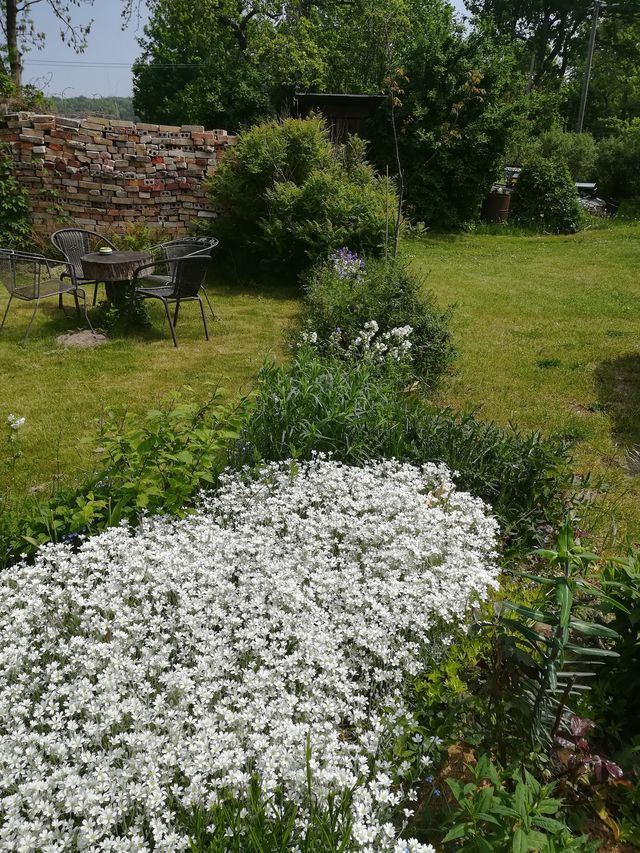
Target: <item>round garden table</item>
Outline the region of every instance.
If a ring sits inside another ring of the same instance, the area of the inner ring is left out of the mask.
[[[84,278],[99,282],[104,282],[107,298],[126,325],[143,325],[147,316],[141,300],[136,300],[131,283],[136,269],[153,261],[153,254],[148,251],[113,251],[109,253],[95,252],[82,256],[81,261]]]

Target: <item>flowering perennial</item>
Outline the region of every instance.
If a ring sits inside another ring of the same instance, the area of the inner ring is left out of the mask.
[[[26,417],[18,417],[10,413],[7,418],[7,423],[10,428],[17,431],[23,427],[26,421]]]
[[[379,331],[379,324],[374,320],[369,320],[364,326],[362,330],[350,345],[347,353],[365,357],[370,355],[380,362],[391,359],[397,362],[411,358],[410,353],[412,343],[409,339],[414,329],[409,325],[394,328],[375,339]]]
[[[414,329],[409,325],[395,327],[390,330],[379,335],[379,325],[376,320],[370,320],[365,323],[362,329],[351,342],[345,339],[345,334],[342,329],[338,328],[333,331],[326,342],[319,340],[317,332],[313,331],[304,331],[299,335],[298,348],[310,346],[315,349],[324,349],[332,355],[359,359],[364,358],[369,358],[380,364],[390,361],[407,363],[411,361],[410,351],[413,345],[410,337]]]
[[[455,491],[446,468],[385,462],[357,469],[319,458],[305,465],[268,465],[258,477],[227,475],[218,494],[204,498],[198,513],[181,520],[155,519],[135,533],[122,526],[85,541],[76,552],[68,545],[44,546],[33,564],[16,565],[0,576],[0,851],[151,850],[167,853],[188,849],[188,838],[176,815],[180,806],[214,807],[225,791],[243,795],[255,774],[267,796],[278,789],[301,803],[306,785],[306,744],[310,743],[312,773],[317,797],[357,785],[352,805],[354,850],[428,852],[416,840],[399,840],[390,819],[403,798],[401,774],[385,756],[384,743],[411,718],[403,700],[402,681],[436,654],[452,624],[461,622],[469,605],[495,584],[495,523],[480,500]]]
[[[345,247],[343,247],[331,255],[330,259],[333,265],[333,268],[338,277],[344,279],[362,279],[365,269],[365,261],[354,252]]]

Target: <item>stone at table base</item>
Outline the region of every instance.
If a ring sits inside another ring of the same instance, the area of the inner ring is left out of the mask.
[[[60,346],[67,348],[94,348],[106,344],[109,339],[104,335],[99,333],[93,334],[88,330],[82,330],[75,332],[61,335],[56,338],[56,343]]]

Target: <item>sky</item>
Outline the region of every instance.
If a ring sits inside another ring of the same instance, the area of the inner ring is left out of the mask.
[[[123,31],[120,0],[95,0],[93,7],[83,6],[76,13],[76,19],[83,22],[94,21],[85,53],[79,55],[62,43],[59,37],[59,25],[48,4],[44,1],[32,7],[34,21],[38,30],[47,33],[46,45],[42,51],[33,50],[24,56],[24,83],[33,83],[50,95],[69,98],[81,95],[92,96],[115,96],[126,97],[132,95],[132,79],[130,66],[140,53],[137,38],[141,35],[144,22],[135,20]],[[463,0],[452,0],[460,11],[463,7]]]

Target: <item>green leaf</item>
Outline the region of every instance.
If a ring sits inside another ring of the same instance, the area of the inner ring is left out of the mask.
[[[572,643],[567,643],[565,649],[572,652],[575,655],[582,657],[604,657],[615,658],[620,657],[618,653],[612,650],[596,648],[588,648]]]
[[[468,825],[463,823],[461,823],[454,826],[445,836],[442,840],[443,844],[454,840],[459,839],[465,836],[467,831]]]
[[[619,634],[614,630],[603,625],[595,623],[587,622],[573,618],[570,623],[571,627],[575,630],[584,635],[594,637],[602,637],[614,639],[619,639]]]
[[[526,833],[522,829],[518,828],[514,834],[512,844],[512,849],[513,853],[527,853],[528,849],[528,841]]]
[[[573,597],[567,583],[562,583],[557,588],[557,601],[560,607],[559,623],[562,627],[566,627],[569,623]]]

